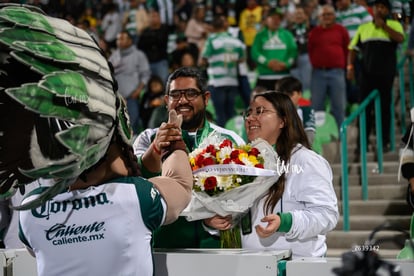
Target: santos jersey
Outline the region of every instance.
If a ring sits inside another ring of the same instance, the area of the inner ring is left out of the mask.
[[[58,195],[38,208],[20,212],[20,223],[19,238],[36,253],[38,275],[46,275],[153,275],[153,269],[151,249],[152,231],[157,228],[163,223],[166,211],[166,205],[158,191],[149,181],[139,177],[122,177],[102,185],[82,190],[67,192]],[[23,202],[26,202],[38,196],[44,188],[36,189],[26,196]]]

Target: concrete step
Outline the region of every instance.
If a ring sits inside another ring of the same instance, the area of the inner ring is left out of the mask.
[[[405,199],[406,195],[406,186],[400,185],[372,185],[368,187],[368,200],[385,199],[391,199],[400,200]],[[349,186],[348,189],[349,200],[362,200],[362,188],[359,186]],[[338,199],[342,199],[342,194],[341,187],[335,186],[334,188]]]
[[[367,244],[368,239],[371,234],[372,230],[353,230],[348,232],[342,231],[338,231],[334,230],[327,234],[327,244],[329,249],[338,248],[346,248],[350,250],[354,249],[355,250]],[[374,235],[374,239],[371,243],[376,246],[378,250],[387,249],[392,249],[397,250],[403,248],[405,243],[406,237],[402,232],[396,231],[385,230],[383,231],[379,231]]]
[[[381,215],[351,215],[349,219],[349,223],[351,231],[358,230],[371,230],[387,222],[400,228],[408,231],[410,227],[411,216],[409,215],[404,216],[400,215],[383,216]],[[340,218],[336,227],[335,230],[342,231],[343,229],[343,217]]]
[[[399,163],[395,161],[384,161],[383,164],[383,173],[393,173],[397,175],[398,173]],[[358,174],[360,174],[361,170],[361,164],[359,163],[349,163],[348,166],[348,171],[349,175]],[[342,175],[342,167],[341,163],[336,163],[332,164],[331,162],[331,167],[334,175]],[[372,173],[378,171],[378,166],[377,162],[367,162],[367,171]]]
[[[398,162],[399,160],[398,152],[394,151],[396,152],[389,152],[383,153],[383,161],[394,161]],[[377,152],[374,152],[370,151],[366,153],[366,157],[368,162],[375,162],[378,160],[377,157]],[[360,158],[360,153],[358,153],[358,154],[352,151],[348,151],[348,162],[354,162],[354,160],[358,160],[357,163],[358,161],[363,159],[357,159],[355,158],[358,157]]]
[[[409,216],[412,214],[407,206],[407,203],[405,199],[398,199],[400,200],[392,199],[379,199],[375,200],[370,200],[366,201],[362,200],[351,200],[349,203],[349,212],[350,216],[362,215],[383,216],[399,215],[400,216]],[[342,215],[343,206],[341,201],[338,202],[339,211]]]
[[[383,174],[373,173],[368,171],[367,174],[368,186],[375,185],[381,185],[402,186],[400,185],[405,186],[406,184],[405,180],[401,180],[399,181],[403,183],[398,183],[398,176],[394,173],[381,173]],[[353,186],[360,186],[362,183],[362,178],[361,176],[356,174],[351,174],[353,175],[348,175],[348,185]],[[341,186],[343,176],[339,175],[334,175],[333,178],[333,184],[336,186]]]

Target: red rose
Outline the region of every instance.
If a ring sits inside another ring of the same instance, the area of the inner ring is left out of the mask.
[[[223,160],[223,164],[230,164],[231,163],[231,159],[229,158],[227,158]]]
[[[215,163],[213,158],[209,157],[208,158],[204,158],[203,162],[202,163],[203,167],[204,166],[214,165]]]
[[[257,148],[252,148],[249,152],[249,153],[247,154],[252,155],[256,157],[258,156],[260,152],[259,151]]]
[[[206,191],[210,191],[214,190],[217,185],[217,179],[213,176],[211,176],[207,178],[206,179],[204,183],[205,192]]]
[[[232,160],[239,159],[238,156],[239,158],[239,150],[235,149],[237,150],[233,150],[230,155],[230,157]]]
[[[241,165],[246,165],[238,158],[234,159],[233,158],[233,162],[236,164]]]
[[[258,168],[264,169],[264,165],[262,164],[256,164],[255,167]]]
[[[225,139],[220,145],[219,147],[221,148],[228,147],[232,147],[232,143],[231,140],[227,139]]]
[[[203,166],[204,156],[200,154],[201,155],[196,156],[195,159],[195,163],[197,167],[201,167]]]
[[[212,156],[216,156],[216,150],[214,146],[212,145],[208,145],[206,149],[206,152],[211,154]]]

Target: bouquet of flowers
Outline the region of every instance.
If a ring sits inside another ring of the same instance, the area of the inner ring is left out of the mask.
[[[217,214],[221,216],[232,215],[233,221],[238,221],[248,210],[253,205],[254,201],[264,195],[269,188],[278,180],[279,176],[277,168],[277,155],[272,146],[262,139],[258,139],[249,144],[240,146],[234,145],[231,141],[213,133],[203,141],[198,148],[189,154],[190,163],[193,170],[194,182],[192,197],[191,202],[181,214],[189,221],[198,220],[209,218]]]

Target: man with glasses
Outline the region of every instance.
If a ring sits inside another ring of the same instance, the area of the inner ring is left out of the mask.
[[[211,94],[207,89],[207,83],[200,70],[192,67],[181,67],[172,73],[169,77],[166,86],[166,91],[165,100],[168,110],[174,110],[183,116],[182,130],[176,129],[173,124],[162,123],[159,128],[145,130],[139,135],[134,143],[134,153],[138,156],[138,161],[143,177],[158,175],[161,171],[160,150],[169,146],[172,141],[183,139],[189,151],[193,151],[207,136],[214,132],[230,139],[237,144],[243,144],[244,142],[242,138],[232,131],[227,130],[209,122],[206,118],[206,107]],[[180,217],[177,221],[172,224],[164,226],[154,234],[154,248],[211,248],[220,247],[219,243],[218,230],[225,230],[231,227],[231,222],[230,218],[223,218],[215,215],[215,217],[199,221],[188,222],[184,217]]]

